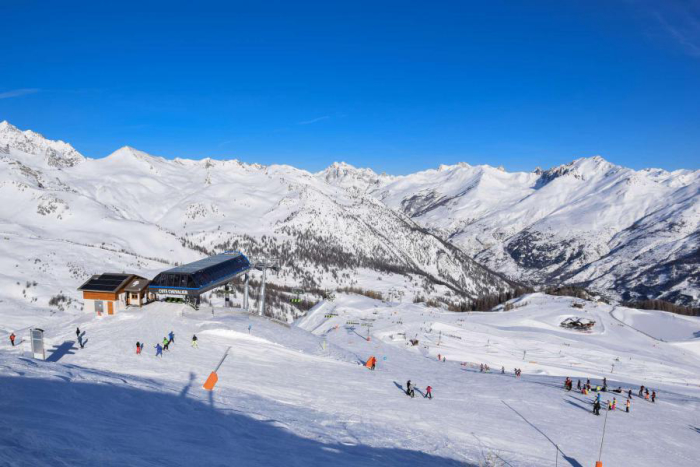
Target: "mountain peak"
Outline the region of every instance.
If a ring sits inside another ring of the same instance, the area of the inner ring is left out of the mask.
[[[4,144],[8,147],[27,154],[44,156],[46,163],[50,166],[59,168],[70,167],[75,165],[85,160],[84,156],[74,149],[71,145],[60,140],[49,140],[42,135],[30,130],[23,131],[6,121],[0,122],[0,143]]]

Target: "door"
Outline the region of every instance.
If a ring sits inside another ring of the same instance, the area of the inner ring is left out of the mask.
[[[114,313],[113,304],[113,302],[109,301],[107,302],[108,306],[108,314],[111,315]]]
[[[95,306],[95,311],[97,312],[98,316],[101,316],[104,311],[103,301],[99,300],[97,300],[94,302]]]

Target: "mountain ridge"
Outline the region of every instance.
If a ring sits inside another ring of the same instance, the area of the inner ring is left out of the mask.
[[[237,160],[160,158],[126,145],[103,159],[87,159],[66,143],[47,140],[35,132],[21,131],[4,121],[0,127],[0,147],[24,154],[45,156],[39,165],[24,156],[12,159],[23,167],[14,183],[30,183],[37,190],[48,188],[54,192],[35,195],[49,207],[36,209],[49,213],[61,212],[63,222],[73,213],[58,192],[72,191],[110,210],[115,218],[156,224],[160,228],[210,244],[214,235],[201,233],[210,228],[222,228],[208,221],[229,223],[234,212],[267,220],[253,228],[236,222],[236,229],[251,228],[264,237],[262,225],[271,230],[311,236],[309,225],[324,233],[314,241],[332,241],[350,255],[356,239],[362,239],[362,230],[372,229],[378,218],[387,219],[395,229],[414,241],[431,243],[426,234],[434,235],[512,281],[524,281],[531,285],[564,284],[585,286],[622,300],[654,298],[698,306],[700,281],[693,269],[698,267],[698,239],[692,234],[700,229],[699,188],[700,170],[631,169],[611,163],[600,156],[585,157],[545,170],[511,172],[487,165],[472,165],[463,162],[405,175],[386,175],[338,161],[315,173],[285,165],[250,164]],[[380,244],[384,259],[396,254],[394,247],[386,249],[392,241],[411,251],[410,242],[380,240],[381,229],[373,231],[377,244],[362,246],[365,256]],[[381,207],[388,207],[426,231],[416,238],[400,216],[394,220]],[[107,165],[110,178],[124,187],[116,191],[91,173],[103,173]],[[454,264],[448,266],[452,284],[465,284]],[[338,233],[349,229],[354,232],[349,239]],[[45,175],[54,169],[64,172],[54,177]],[[438,278],[440,268],[431,267],[433,278]],[[423,264],[439,260],[422,256]],[[246,187],[239,198],[235,187]],[[412,261],[407,257],[399,262],[407,266]],[[261,195],[275,202],[262,202]]]

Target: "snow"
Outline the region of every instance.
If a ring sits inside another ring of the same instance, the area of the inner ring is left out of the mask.
[[[376,301],[362,296],[339,294],[335,300],[319,306],[290,328],[236,309],[206,308],[196,311],[181,304],[155,303],[111,316],[95,317],[76,312],[58,315],[44,323],[49,350],[74,341],[76,325],[85,332],[86,348],[75,348],[53,363],[27,359],[26,331],[17,333],[26,342],[12,349],[5,337],[0,345],[0,409],[9,429],[0,434],[0,464],[23,465],[144,465],[163,462],[178,465],[236,463],[243,465],[406,465],[485,465],[490,458],[497,465],[527,466],[552,463],[559,447],[560,465],[592,465],[597,458],[603,419],[590,414],[590,396],[562,391],[563,376],[599,379],[606,375],[610,386],[637,389],[640,383],[658,391],[656,404],[633,397],[631,414],[619,410],[608,415],[603,465],[697,465],[695,443],[700,422],[700,356],[675,342],[660,342],[618,322],[611,312],[622,317],[633,316],[635,311],[586,301],[583,309],[571,307],[582,300],[533,294],[515,300],[512,312],[452,313],[415,304]],[[561,329],[558,322],[571,315],[584,315],[597,321],[592,333]],[[212,394],[200,387],[228,347],[230,351]],[[172,330],[176,340],[162,358],[155,358],[153,346]],[[681,337],[698,329],[698,318],[687,318],[675,323]],[[647,322],[667,326],[666,314],[647,311]],[[409,378],[418,386],[417,398],[411,399],[401,391]],[[26,329],[38,321],[29,311],[17,323]],[[372,323],[368,342],[364,325],[349,329],[347,322]],[[373,354],[378,360],[374,373],[362,365]],[[135,341],[146,342],[143,356],[134,354]],[[433,386],[433,401],[420,397],[427,385]],[[490,364],[492,372],[479,373],[477,363]],[[190,347],[191,334],[198,334],[199,349]],[[515,366],[524,370],[520,380],[511,375]],[[602,400],[615,396],[621,403],[624,397],[607,392]],[[408,345],[405,339],[419,339],[419,346]],[[437,353],[446,357],[446,362],[437,362]]]
[[[0,408],[6,428],[0,433],[0,465],[330,465],[550,465],[557,451],[560,465],[594,465],[604,420],[590,414],[591,397],[562,391],[563,377],[608,379],[610,386],[637,389],[642,383],[658,392],[656,404],[633,398],[631,415],[618,411],[608,414],[604,465],[698,465],[695,446],[700,428],[700,319],[540,294],[525,295],[492,312],[456,313],[411,303],[416,295],[453,299],[457,289],[474,296],[506,291],[509,285],[419,226],[457,243],[490,266],[515,277],[535,278],[551,273],[613,294],[634,293],[676,297],[696,303],[700,294],[694,272],[698,239],[700,171],[634,171],[588,157],[541,173],[509,173],[499,168],[462,164],[396,177],[338,163],[315,175],[286,165],[264,166],[236,161],[165,159],[125,146],[103,160],[85,158],[69,145],[0,122],[0,331]],[[87,277],[100,272],[129,272],[151,278],[164,269],[234,245],[247,251],[285,253],[287,263],[269,280],[293,287],[309,283],[318,288],[358,287],[383,293],[385,301],[338,293],[335,299],[322,301],[291,326],[236,310],[157,303],[100,318],[86,313],[76,289]],[[379,258],[399,271],[390,273],[371,265],[323,264],[300,255],[304,249],[348,259],[363,256]],[[44,328],[51,361],[36,361],[26,357],[29,327]],[[200,388],[227,348],[231,348],[213,394]],[[562,328],[560,322],[573,317],[593,320],[597,324],[588,332]],[[162,358],[155,358],[153,346],[172,330],[177,341]],[[417,385],[419,396],[411,400],[401,391],[409,378]],[[77,348],[75,327],[85,330],[86,348]],[[419,397],[427,384],[435,388],[433,401]],[[378,358],[374,373],[362,365],[371,356]],[[147,343],[142,356],[134,354],[136,340]],[[8,336],[14,331],[20,346],[11,348]],[[479,364],[490,365],[492,372],[479,373]],[[513,368],[522,368],[523,378],[513,378]],[[188,344],[196,332],[199,350]],[[526,266],[525,260],[542,261],[544,265]]]

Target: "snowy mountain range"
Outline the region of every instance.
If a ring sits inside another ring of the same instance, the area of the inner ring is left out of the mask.
[[[658,169],[633,170],[612,164],[597,156],[585,158],[545,171],[508,173],[501,168],[460,164],[398,177],[373,174],[369,169],[355,169],[347,165],[337,164],[324,171],[324,179],[337,186],[371,195],[393,209],[403,213],[432,232],[459,247],[481,263],[509,277],[532,284],[576,284],[625,300],[656,298],[697,307],[700,295],[700,170],[679,170],[671,172]]]
[[[264,166],[237,161],[164,159],[125,146],[102,160],[87,158],[63,141],[53,141],[3,122],[0,126],[0,216],[5,275],[0,278],[8,288],[39,276],[39,296],[78,285],[87,276],[106,270],[127,270],[150,277],[170,264],[194,260],[203,254],[230,248],[240,249],[253,256],[276,256],[285,266],[273,280],[286,285],[319,289],[351,286],[377,290],[410,300],[420,295],[452,303],[512,291],[515,282],[581,284],[619,299],[658,298],[697,306],[700,295],[699,271],[700,171],[631,170],[608,163],[600,157],[583,159],[546,171],[513,173],[487,166],[454,165],[403,176],[389,176],[339,162],[316,174],[283,165]],[[30,298],[18,289],[7,296],[21,301]]]
[[[0,279],[10,289],[31,280],[58,289],[71,291],[92,274],[107,270],[136,272],[149,278],[172,264],[190,261],[218,250],[239,249],[253,257],[270,256],[280,259],[284,267],[271,281],[294,287],[317,290],[350,287],[368,289],[412,300],[417,296],[438,298],[455,304],[512,290],[513,284],[478,264],[460,249],[427,231],[404,214],[388,207],[376,198],[326,183],[321,174],[313,174],[287,166],[264,166],[236,161],[164,159],[125,146],[102,160],[85,158],[66,143],[49,141],[34,132],[21,131],[6,122],[0,126],[0,182],[2,249],[9,274]],[[46,301],[48,289],[38,298]]]

